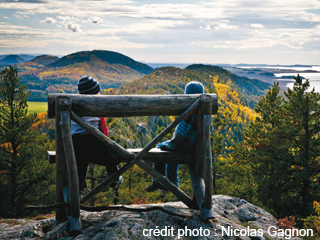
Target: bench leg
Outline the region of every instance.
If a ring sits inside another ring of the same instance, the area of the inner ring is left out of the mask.
[[[64,151],[61,132],[60,123],[60,111],[56,110],[55,126],[56,126],[56,159],[55,174],[56,172],[55,180],[56,190],[55,199],[56,203],[60,203],[64,202],[63,191],[63,187],[67,184],[68,180],[67,169]],[[56,219],[57,225],[67,220],[67,216],[66,211],[64,207],[60,207],[56,209]],[[56,108],[57,110],[57,106],[56,104]]]
[[[70,207],[66,207],[66,211],[68,220],[67,224],[67,228],[69,235],[74,237],[82,233],[81,228],[81,222],[80,217],[72,217],[71,211]],[[71,203],[70,187],[69,184],[64,187],[63,192],[64,202]]]
[[[210,142],[210,133],[211,119],[211,115],[204,115],[203,118],[203,143],[204,165],[205,191],[204,208],[209,209],[213,208],[212,207],[212,194],[213,185],[212,164],[212,156]]]
[[[62,138],[66,160],[67,164],[69,184],[63,189],[64,195],[64,201],[70,202],[69,211],[67,211],[69,228],[69,235],[75,236],[81,233],[80,212],[79,188],[79,184],[77,167],[75,155],[71,136],[70,117],[70,111],[60,111],[61,118],[60,125],[62,134]]]
[[[192,184],[193,190],[193,194],[195,197],[194,201],[196,201],[198,208],[200,211],[200,216],[202,220],[206,220],[210,219],[215,218],[215,215],[212,208],[208,209],[204,207],[205,199],[205,186],[203,178],[198,175],[194,170],[194,168],[189,165],[188,164],[188,169],[190,176]]]

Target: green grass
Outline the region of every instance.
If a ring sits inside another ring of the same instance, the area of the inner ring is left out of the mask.
[[[47,112],[48,105],[47,102],[32,102],[28,101],[28,113],[34,113]]]

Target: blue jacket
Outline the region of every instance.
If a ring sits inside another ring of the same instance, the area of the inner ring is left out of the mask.
[[[188,152],[192,152],[195,151],[195,145],[197,134],[197,115],[194,115],[189,117],[185,120],[180,123],[179,123],[174,132],[172,139],[162,143],[160,143],[156,146],[162,150],[166,150],[170,151],[181,150]],[[213,121],[213,118],[211,115],[211,133],[213,129],[212,123]]]

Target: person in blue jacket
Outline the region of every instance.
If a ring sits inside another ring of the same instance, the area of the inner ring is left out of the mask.
[[[197,115],[192,115],[185,120],[178,124],[174,132],[172,139],[157,145],[161,150],[174,151],[181,150],[190,154],[194,153],[195,149],[195,144],[197,132]],[[179,185],[179,180],[178,176],[179,164],[167,164],[154,162],[154,169],[160,173],[165,176],[166,175],[169,180],[178,187]],[[187,84],[185,88],[185,94],[202,94],[205,92],[204,87],[201,83],[196,81],[192,81]],[[148,192],[152,192],[157,190],[162,191],[166,190],[163,186],[154,179],[153,179],[150,185],[149,185],[144,189]]]

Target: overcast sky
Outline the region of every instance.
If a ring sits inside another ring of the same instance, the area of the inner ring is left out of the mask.
[[[0,54],[32,53],[40,53],[58,55],[65,55],[80,51],[95,49],[117,51],[138,61],[151,62],[190,63],[231,63],[306,64],[320,64],[320,0],[196,0],[173,1],[161,0],[91,0],[0,0]]]

